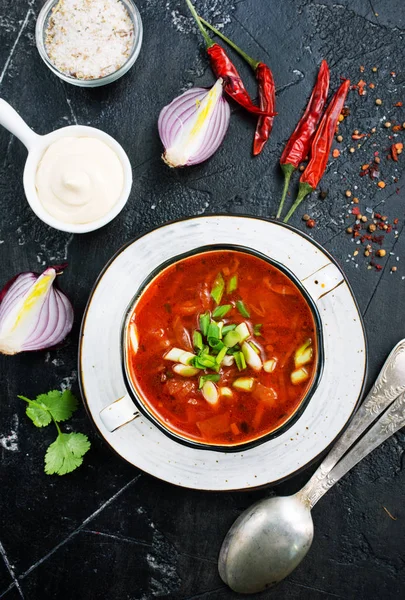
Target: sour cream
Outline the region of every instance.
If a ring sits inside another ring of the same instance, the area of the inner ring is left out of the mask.
[[[46,211],[52,216],[65,223],[80,224],[89,223],[106,215],[116,204],[121,194],[124,183],[124,171],[119,156],[104,142],[94,137],[64,137],[53,143],[48,147],[39,163],[36,174],[36,188],[39,199]]]

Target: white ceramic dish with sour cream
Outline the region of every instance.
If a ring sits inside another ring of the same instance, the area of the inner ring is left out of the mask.
[[[27,147],[28,155],[24,170],[23,181],[26,198],[31,208],[38,217],[49,226],[59,230],[71,233],[86,233],[99,229],[108,223],[118,215],[127,202],[132,185],[132,169],[128,158],[122,147],[114,138],[102,131],[93,127],[78,125],[64,127],[45,135],[39,135],[32,131],[29,127],[12,107],[2,99],[0,99],[0,123],[20,140]],[[88,222],[78,223],[69,222],[57,218],[48,212],[39,197],[36,182],[38,167],[47,150],[56,142],[65,138],[91,138],[101,141],[111,149],[120,161],[123,171],[123,178],[121,184],[121,190],[114,204],[105,214]]]

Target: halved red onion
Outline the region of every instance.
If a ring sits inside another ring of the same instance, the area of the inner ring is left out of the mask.
[[[25,351],[33,351],[52,347],[60,343],[72,329],[74,316],[72,305],[66,296],[54,284],[56,276],[61,270],[61,266],[47,268],[41,276],[31,272],[19,274],[7,283],[0,293],[0,353],[7,354],[14,354]]]
[[[223,95],[222,80],[221,77],[210,90],[202,88],[191,88],[175,99],[160,112],[158,123],[159,134],[165,149],[162,159],[171,167],[175,167],[198,164],[206,160],[215,153],[223,140],[229,125],[230,117],[230,107]]]

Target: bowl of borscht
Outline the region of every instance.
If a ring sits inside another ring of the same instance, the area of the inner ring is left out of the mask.
[[[169,437],[180,443],[197,448],[228,452],[253,447],[286,431],[300,416],[308,404],[321,378],[323,366],[323,341],[321,321],[316,304],[301,281],[283,265],[253,249],[240,246],[222,244],[197,248],[164,262],[152,272],[135,292],[123,319],[121,335],[122,369],[128,395],[103,410],[103,421],[111,431],[141,414],[148,419]]]

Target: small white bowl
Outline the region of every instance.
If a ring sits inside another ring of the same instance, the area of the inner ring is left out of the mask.
[[[57,69],[50,59],[46,50],[45,43],[45,34],[49,19],[53,9],[59,0],[47,0],[40,12],[37,19],[36,28],[36,43],[38,51],[43,61],[54,74],[64,81],[76,86],[89,88],[102,86],[111,83],[124,75],[134,64],[140,52],[143,36],[143,29],[141,16],[136,6],[132,0],[121,0],[127,10],[130,17],[133,23],[134,30],[133,45],[129,56],[125,63],[118,69],[106,76],[94,79],[81,79],[73,77]]]
[[[18,114],[8,103],[0,98],[0,123],[18,138],[27,147],[28,155],[24,170],[23,181],[26,198],[31,208],[38,217],[49,226],[59,230],[71,233],[87,233],[101,228],[117,216],[126,204],[132,187],[132,169],[127,155],[120,144],[111,136],[100,130],[92,127],[77,125],[64,127],[42,136],[34,133]],[[116,154],[120,160],[124,173],[124,182],[120,197],[116,203],[106,215],[92,222],[81,224],[66,223],[55,218],[46,211],[38,196],[35,183],[36,174],[39,162],[47,148],[55,141],[67,136],[72,137],[91,137],[99,139],[108,145]]]

